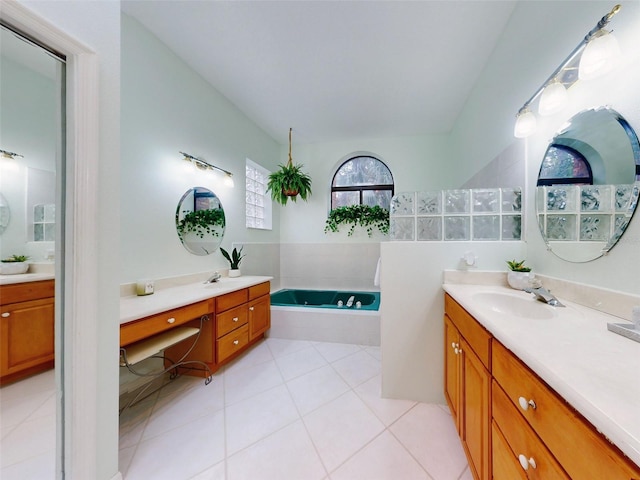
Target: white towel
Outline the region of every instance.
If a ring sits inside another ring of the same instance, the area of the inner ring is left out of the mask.
[[[377,264],[376,271],[374,277],[374,286],[380,287],[380,276],[381,262],[381,258],[379,257]]]

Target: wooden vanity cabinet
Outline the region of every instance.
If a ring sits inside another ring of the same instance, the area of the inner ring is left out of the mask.
[[[270,286],[269,281],[249,288],[248,320],[249,330],[249,340],[250,342],[262,336],[270,327]]]
[[[524,479],[640,480],[640,469],[602,435],[583,417],[511,352],[495,339],[450,296],[445,295],[445,395],[455,421],[474,479],[517,480]]]
[[[491,335],[450,297],[446,295],[445,300],[445,388],[447,400],[453,414],[458,432],[474,478],[478,480],[491,480],[490,452],[491,430],[491,384],[490,363]]]
[[[602,480],[640,479],[640,468],[627,458],[561,397],[556,393],[512,353],[498,342],[495,342],[493,353],[493,372],[496,388],[500,390],[502,404],[511,407],[513,413],[501,420],[502,425],[509,425],[514,418],[521,418],[536,434],[566,472],[568,478]],[[530,476],[527,478],[563,478],[561,477],[539,477]],[[494,418],[498,414],[494,410]]]
[[[264,282],[260,284],[211,298],[208,309],[210,320],[203,323],[200,337],[186,359],[202,361],[214,372],[263,337],[264,333],[270,326],[270,282]],[[182,345],[178,344],[166,350],[165,354],[169,357],[181,358],[191,345]],[[201,376],[206,376],[206,372],[195,370],[185,370],[180,373]],[[199,327],[201,322],[196,318],[185,325]]]
[[[0,313],[0,384],[4,385],[31,375],[45,371],[54,367],[55,312],[54,307],[54,280],[43,281],[4,285],[0,287],[1,306]]]

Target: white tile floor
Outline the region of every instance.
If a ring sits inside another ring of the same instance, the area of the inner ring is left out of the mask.
[[[205,386],[202,379],[184,376],[124,413],[120,420],[120,470],[126,480],[236,480],[240,479],[261,480],[398,480],[472,480],[447,406],[380,399],[380,348],[354,345],[310,342],[269,338],[217,373],[211,385]],[[2,437],[0,478],[4,480],[49,480],[55,478],[55,394],[54,379],[52,371],[1,389],[0,429]]]
[[[123,414],[121,418],[120,469],[126,480],[168,479],[221,480],[399,480],[468,480],[472,478],[447,407],[399,400],[380,399],[380,348],[355,345],[311,342],[268,338],[214,376],[212,385],[204,386],[202,378],[181,377],[158,393]]]

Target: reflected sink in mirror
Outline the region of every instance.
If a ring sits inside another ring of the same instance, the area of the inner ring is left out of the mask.
[[[480,292],[473,295],[474,302],[477,302],[477,306],[488,309],[501,315],[514,316],[527,319],[549,319],[559,316],[553,307],[539,301],[533,297],[525,297],[496,292]]]

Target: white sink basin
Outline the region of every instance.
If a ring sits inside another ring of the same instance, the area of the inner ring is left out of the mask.
[[[503,315],[532,319],[550,319],[557,316],[556,308],[548,305],[537,300],[533,297],[524,297],[505,293],[491,292],[481,292],[473,294],[473,301],[477,303],[478,307],[482,307]]]

